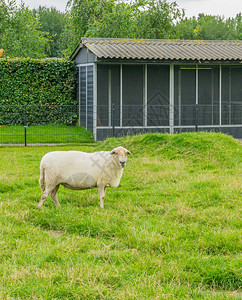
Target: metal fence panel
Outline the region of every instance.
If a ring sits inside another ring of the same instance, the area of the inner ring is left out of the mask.
[[[79,107],[76,105],[13,105],[0,105],[0,144],[33,144],[70,143],[93,142],[93,136],[91,132],[82,127],[78,127],[78,113]]]
[[[88,106],[68,105],[0,105],[0,145],[11,144],[34,144],[73,143],[94,142],[92,130],[95,130],[93,120],[94,117],[93,112],[97,113],[97,129],[103,131],[102,137],[113,136],[121,136],[130,133],[134,134],[138,132],[154,132],[163,128],[166,132],[171,132],[171,125],[178,130],[187,129],[197,131],[205,128],[218,129],[223,127],[240,129],[242,126],[242,104],[216,105],[177,105],[173,106],[165,105],[122,105],[122,122],[120,122],[120,105],[100,105],[95,108],[89,102]],[[174,113],[174,124],[169,123],[169,119],[171,112]],[[79,125],[86,123],[87,129],[79,126]]]

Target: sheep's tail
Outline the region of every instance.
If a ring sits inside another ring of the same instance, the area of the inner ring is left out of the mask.
[[[40,169],[40,175],[39,182],[42,192],[46,191],[45,190],[45,170],[41,164]]]

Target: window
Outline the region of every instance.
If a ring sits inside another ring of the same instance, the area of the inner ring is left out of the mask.
[[[221,117],[223,125],[232,124],[242,124],[241,98],[242,92],[242,76],[241,67],[222,66],[222,100],[221,111],[222,115]]]
[[[169,126],[169,78],[170,68],[169,66],[153,65],[148,65],[147,70],[147,126]]]
[[[143,126],[143,77],[144,69],[143,65],[123,65],[122,68],[122,126]]]
[[[175,95],[174,110],[175,114],[174,119],[174,124],[177,126],[194,125],[194,112],[196,101],[196,66],[176,66],[175,69]]]
[[[93,131],[93,67],[92,65],[90,66],[80,66],[79,69],[79,88],[78,92],[79,96],[79,116],[80,124],[88,129],[88,130]]]

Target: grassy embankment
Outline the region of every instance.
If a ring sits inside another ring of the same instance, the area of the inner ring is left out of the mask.
[[[240,261],[241,246],[239,236],[241,228],[239,208],[241,196],[241,143],[226,135],[211,133],[186,133],[177,135],[164,135],[158,134],[112,139],[98,145],[18,148],[0,148],[0,299],[241,299],[239,288],[241,284]],[[104,209],[100,210],[97,190],[91,190],[78,192],[60,188],[58,197],[62,206],[59,210],[55,208],[51,198],[47,199],[42,209],[37,208],[41,193],[38,183],[40,158],[47,152],[59,149],[77,149],[85,151],[109,150],[119,144],[129,149],[134,154],[129,160],[119,187],[115,189],[108,189]]]

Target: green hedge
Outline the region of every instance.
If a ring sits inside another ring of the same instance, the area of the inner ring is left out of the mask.
[[[34,120],[38,114],[37,107],[56,106],[54,107],[63,106],[61,110],[65,109],[63,105],[77,105],[76,88],[77,74],[77,70],[73,62],[68,60],[52,59],[47,59],[39,60],[26,58],[24,59],[0,59],[0,102],[1,124],[5,120],[9,124],[22,124],[22,116],[20,116],[21,120],[14,115],[11,111],[19,111],[21,105],[30,104],[28,113]],[[64,123],[73,123],[76,116],[69,115],[69,120]],[[55,119],[59,119],[57,115]],[[45,123],[48,123],[47,118]]]

